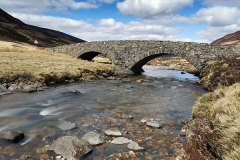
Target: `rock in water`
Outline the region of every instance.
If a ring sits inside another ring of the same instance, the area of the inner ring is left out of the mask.
[[[129,143],[127,147],[132,150],[144,150],[144,148],[139,146],[139,144],[133,141],[130,143]]]
[[[51,146],[51,150],[52,150],[57,154],[61,155],[62,156],[68,160],[78,160],[82,157],[88,153],[92,150],[92,146],[86,142],[76,137],[72,136],[63,136],[54,141],[52,145]]]
[[[76,127],[75,123],[70,122],[66,121],[60,121],[57,125],[57,127],[63,131],[66,131],[71,130],[75,128],[76,128]]]
[[[147,126],[149,126],[155,128],[160,128],[162,126],[157,122],[152,120],[148,122],[147,121]]]
[[[117,137],[119,138],[115,138],[114,141],[113,139],[111,143],[114,144],[127,144],[132,142],[132,140],[130,140],[124,137]]]
[[[0,138],[14,143],[17,143],[23,139],[24,139],[24,133],[23,133],[19,131],[2,131],[4,132],[0,132]]]
[[[18,85],[14,84],[13,84],[7,89],[12,92],[19,91],[20,89],[20,87]]]
[[[93,132],[89,132],[84,135],[81,139],[82,140],[86,141],[87,142],[91,145],[97,145],[103,143],[104,143],[104,141],[100,135],[99,133],[92,131]]]
[[[23,86],[22,90],[23,92],[27,92],[28,93],[37,91],[37,85],[27,85]]]
[[[118,128],[112,128],[108,129],[105,133],[106,135],[113,136],[122,136],[122,134],[119,130]]]
[[[0,85],[0,93],[7,92],[8,91],[6,87],[4,85]]]

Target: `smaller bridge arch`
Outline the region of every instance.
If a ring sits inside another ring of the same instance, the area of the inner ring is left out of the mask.
[[[91,51],[84,53],[79,56],[78,58],[82,59],[83,60],[92,61],[94,57],[95,57],[102,54],[102,53],[94,51]]]

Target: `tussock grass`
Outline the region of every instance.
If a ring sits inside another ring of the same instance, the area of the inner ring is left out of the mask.
[[[222,61],[217,61],[207,66],[202,73],[203,78],[200,80],[200,84],[202,84],[206,90],[212,91],[218,87],[219,86],[229,86],[235,83],[239,83],[240,81],[240,59],[236,58],[238,59],[230,59]]]
[[[49,81],[60,82],[70,79],[77,79],[81,78],[88,79],[95,77],[99,74],[105,72],[110,73],[114,70],[111,65],[95,63],[93,62],[89,62],[74,58],[67,55],[61,54],[57,54],[51,53],[33,46],[26,45],[16,44],[12,45],[10,42],[4,45],[0,45],[0,83],[7,82],[5,83],[16,81],[38,81],[48,83]],[[15,46],[18,45],[19,47]]]
[[[221,156],[225,160],[240,160],[240,83],[237,83],[229,87],[223,87],[219,88],[213,92],[207,94],[198,99],[194,107],[193,112],[194,121],[192,124],[194,127],[194,123],[199,121],[203,121],[207,122],[207,125],[213,130],[211,131],[217,135],[217,139],[209,139],[208,143],[215,144],[216,153]]]

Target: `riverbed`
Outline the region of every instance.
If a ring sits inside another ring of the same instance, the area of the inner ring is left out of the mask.
[[[124,159],[124,153],[128,153],[129,149],[124,145],[114,145],[109,143],[113,138],[104,134],[109,127],[118,127],[124,136],[139,143],[145,150],[136,152],[136,156],[140,159],[171,159],[178,147],[174,146],[175,140],[179,135],[184,121],[191,118],[192,107],[198,97],[206,92],[201,87],[195,84],[198,78],[192,75],[181,71],[169,70],[166,68],[150,66],[145,66],[143,75],[137,76],[131,76],[121,79],[104,79],[58,86],[40,92],[15,94],[0,97],[0,131],[11,130],[19,130],[25,133],[25,139],[18,144],[12,144],[0,141],[0,159],[11,159],[18,158],[22,155],[30,155],[34,159],[53,154],[43,149],[50,144],[57,138],[61,136],[68,135],[81,137],[86,133],[90,131],[96,131],[102,134],[106,143],[94,147],[92,152],[82,159],[110,159],[119,156],[119,152]],[[147,127],[139,122],[143,119],[148,120],[152,119],[160,123],[162,127],[158,129]],[[58,127],[64,122],[70,122],[75,124],[76,128],[65,131]],[[134,118],[128,118],[130,114]]]

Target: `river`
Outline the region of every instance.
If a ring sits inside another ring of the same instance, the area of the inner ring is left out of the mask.
[[[146,71],[143,75],[127,77],[119,80],[108,80],[104,79],[94,81],[63,85],[55,87],[39,92],[27,94],[28,93],[14,94],[0,97],[0,131],[9,130],[20,130],[26,134],[26,138],[18,144],[10,144],[0,141],[0,159],[13,159],[25,154],[31,155],[33,159],[37,159],[46,153],[41,149],[46,145],[50,145],[55,138],[65,135],[74,135],[80,137],[86,133],[94,130],[102,133],[106,141],[104,144],[94,147],[92,152],[83,159],[110,159],[111,155],[115,153],[129,152],[125,145],[115,145],[108,143],[112,138],[103,134],[110,127],[118,127],[124,136],[139,143],[146,150],[135,153],[141,159],[170,159],[173,155],[176,149],[174,146],[174,138],[178,136],[183,125],[182,122],[191,118],[192,107],[198,97],[206,92],[201,87],[193,83],[199,78],[187,73],[182,75],[181,71],[169,70],[159,67],[147,66],[143,69]],[[139,123],[142,119],[153,119],[159,122],[163,127],[160,129],[155,129],[144,126]],[[63,131],[59,127],[64,121],[75,123],[77,128],[67,131]],[[131,115],[134,119],[123,118],[123,115]],[[142,83],[137,82],[140,78]]]

